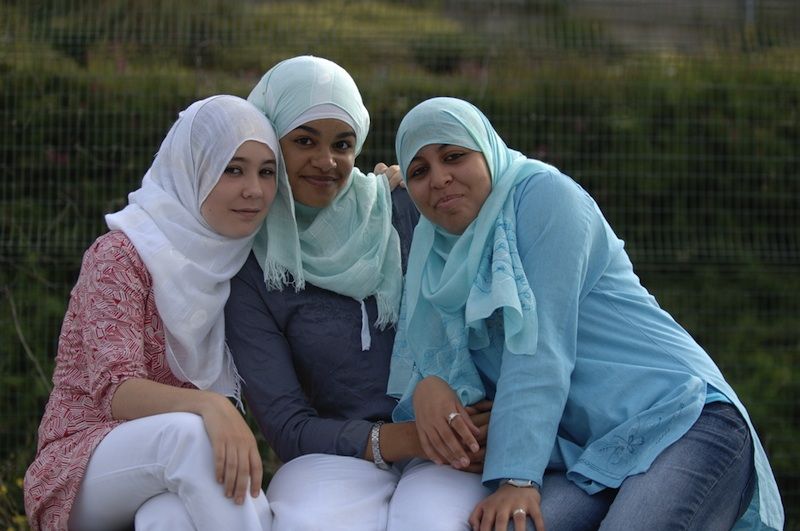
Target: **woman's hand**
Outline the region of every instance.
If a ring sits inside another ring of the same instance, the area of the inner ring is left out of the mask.
[[[254,498],[260,494],[263,471],[263,467],[254,435],[240,413],[227,398],[215,392],[177,387],[139,378],[133,378],[120,383],[112,399],[111,407],[113,419],[128,420],[168,412],[188,412],[201,416],[212,446],[215,462],[215,473],[217,481],[223,484],[226,496],[233,497],[236,504],[243,504],[249,481],[251,494]]]
[[[405,188],[406,186],[401,174],[399,165],[395,164],[388,167],[384,162],[380,162],[375,167],[373,171],[376,175],[384,174],[388,181],[390,190],[393,190],[399,186]]]
[[[464,408],[468,413],[473,424],[478,427],[479,433],[476,438],[480,447],[477,452],[468,452],[470,459],[470,464],[462,470],[475,473],[482,473],[483,469],[491,410],[493,402],[488,400],[484,400]]]
[[[225,495],[234,499],[235,503],[242,504],[249,484],[251,497],[259,496],[263,474],[263,467],[254,435],[240,413],[226,397],[212,392],[205,392],[203,403],[200,407],[200,412],[213,449],[215,464],[215,473],[217,481],[224,485]]]
[[[477,438],[481,436],[481,430],[473,421],[467,409],[463,407],[455,393],[446,382],[436,376],[429,376],[418,383],[413,396],[413,402],[420,445],[428,458],[438,464],[448,463],[455,469],[467,469],[470,465],[471,460],[468,454],[477,455],[481,448]]]
[[[537,487],[517,487],[507,484],[501,486],[497,491],[480,502],[470,515],[469,522],[473,531],[507,531],[510,519],[514,522],[514,531],[526,531],[526,519],[530,517],[533,521],[537,531],[546,531],[541,513],[541,497]]]

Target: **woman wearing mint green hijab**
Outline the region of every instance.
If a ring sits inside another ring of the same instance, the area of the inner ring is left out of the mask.
[[[280,171],[278,192],[269,217],[256,238],[253,253],[233,281],[226,313],[227,339],[244,384],[243,389],[249,407],[272,448],[284,464],[271,480],[267,494],[274,515],[273,530],[287,530],[467,529],[466,520],[475,503],[487,494],[483,486],[473,480],[470,497],[458,485],[477,475],[425,461],[413,422],[391,423],[391,413],[396,402],[385,393],[400,301],[403,267],[418,214],[403,188],[390,192],[386,179],[363,173],[353,165],[369,130],[369,117],[354,80],[343,68],[325,59],[305,56],[285,60],[269,70],[247,98],[268,116],[278,132],[286,171]],[[486,416],[476,413],[475,423],[486,425]],[[469,460],[456,465],[469,468]],[[431,493],[420,502],[420,493]]]
[[[416,229],[410,254],[402,312],[392,362],[389,392],[401,398],[393,416],[396,421],[415,419],[423,448],[432,459],[447,460],[466,454],[462,446],[474,443],[471,422],[463,407],[488,397],[493,400],[482,482],[495,491],[476,506],[469,519],[474,530],[562,530],[593,529],[783,529],[783,510],[772,471],[744,406],[706,352],[662,309],[640,283],[625,250],[592,198],[576,183],[555,168],[507,148],[486,117],[470,103],[452,98],[433,98],[414,107],[401,122],[396,139],[397,156],[409,193],[423,216]]]

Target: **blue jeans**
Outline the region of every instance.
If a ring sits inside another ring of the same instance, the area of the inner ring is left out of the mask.
[[[658,456],[647,472],[628,477],[618,489],[607,489],[590,496],[566,478],[563,471],[547,471],[542,486],[542,511],[547,531],[630,530],[660,531],[665,530],[729,531],[748,506],[753,495],[756,478],[753,461],[753,447],[748,426],[735,408],[731,404],[717,402],[706,405],[697,421],[687,433]],[[532,521],[528,518],[528,531],[535,530]]]

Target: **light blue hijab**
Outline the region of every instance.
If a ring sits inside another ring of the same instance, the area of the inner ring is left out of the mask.
[[[383,327],[397,320],[401,295],[402,276],[399,237],[392,224],[391,193],[386,179],[354,168],[347,183],[330,205],[318,211],[311,221],[298,228],[296,207],[286,171],[283,166],[279,171],[279,184],[275,201],[263,227],[256,236],[253,250],[263,270],[268,289],[281,289],[290,283],[300,291],[308,281],[319,287],[360,300],[374,294],[378,308],[376,326]],[[360,153],[369,129],[369,116],[354,80],[342,67],[326,59],[310,56],[299,56],[280,62],[267,72],[247,98],[269,118],[281,138],[303,123],[316,119],[333,118],[345,121],[353,128],[356,136],[355,154]]]
[[[410,162],[420,149],[429,144],[450,144],[481,152],[486,160],[492,179],[492,189],[478,215],[460,236],[451,234],[422,217],[416,227],[409,257],[405,291],[394,349],[388,390],[390,395],[402,397],[394,413],[395,421],[412,419],[411,397],[415,386],[423,377],[435,375],[449,382],[461,382],[455,390],[463,404],[472,404],[485,396],[484,387],[468,350],[486,348],[490,342],[486,320],[498,310],[502,311],[506,348],[515,353],[534,353],[537,345],[537,321],[534,296],[525,276],[516,246],[516,227],[513,192],[517,184],[529,176],[550,166],[508,148],[482,112],[468,102],[453,98],[439,97],[422,102],[410,111],[401,122],[396,139],[396,153],[405,179]]]

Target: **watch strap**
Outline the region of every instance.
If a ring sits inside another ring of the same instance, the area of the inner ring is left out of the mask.
[[[370,441],[374,464],[381,470],[388,470],[390,467],[383,458],[380,448],[380,429],[384,422],[385,421],[377,421],[372,427],[370,433]]]
[[[539,486],[537,483],[531,480],[526,480],[510,478],[500,480],[499,485],[501,486],[507,484],[519,488],[538,488]]]

